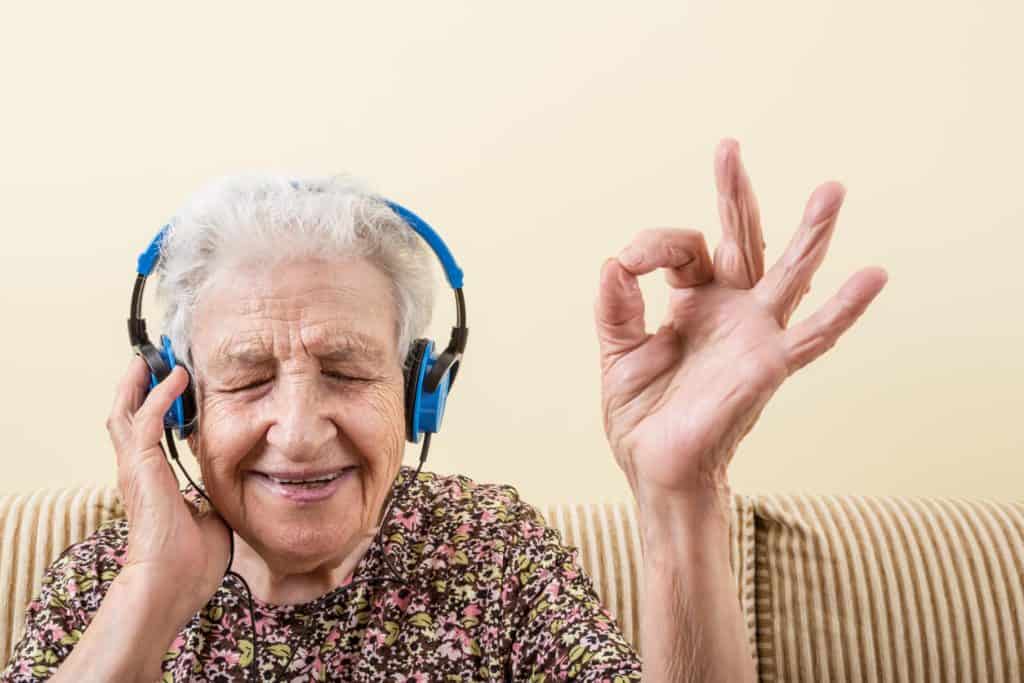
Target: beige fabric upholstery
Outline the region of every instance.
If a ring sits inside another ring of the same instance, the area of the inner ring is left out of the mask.
[[[1021,682],[1024,646],[1024,504],[1002,504],[982,501],[809,496],[770,496],[756,499],[757,614],[761,681],[858,681],[886,683],[963,681],[997,683]]]
[[[21,638],[25,609],[28,603],[39,591],[43,572],[68,546],[85,538],[104,521],[124,514],[115,488],[98,486],[69,490],[41,491],[31,494],[0,497],[0,670],[8,663],[13,646]]]

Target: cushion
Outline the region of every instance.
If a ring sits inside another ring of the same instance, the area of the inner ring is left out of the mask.
[[[929,499],[776,495],[755,498],[757,627],[761,681],[855,681],[902,682],[963,681],[1009,682],[1022,680],[1021,654],[1024,646],[1024,504],[960,499]]]

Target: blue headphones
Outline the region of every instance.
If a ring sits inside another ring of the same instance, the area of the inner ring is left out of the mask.
[[[463,273],[443,240],[429,225],[414,213],[396,203],[381,199],[399,218],[424,239],[440,261],[448,281],[454,291],[457,311],[457,320],[446,348],[438,355],[433,339],[419,338],[412,342],[403,364],[406,432],[407,441],[418,443],[422,434],[439,432],[448,395],[457,373],[467,342],[468,332],[463,291]],[[150,371],[150,390],[167,377],[178,363],[169,338],[161,334],[159,349],[148,338],[145,321],[141,316],[141,306],[146,279],[152,272],[159,260],[161,245],[170,227],[166,224],[138,258],[136,279],[132,295],[128,329],[131,346],[145,361]],[[188,385],[165,414],[164,425],[167,430],[175,430],[179,439],[184,439],[195,431],[198,416],[194,380],[190,373]],[[292,186],[299,189],[298,183],[293,181]]]

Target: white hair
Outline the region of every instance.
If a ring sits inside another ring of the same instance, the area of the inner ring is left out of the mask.
[[[195,375],[191,341],[193,313],[211,277],[219,268],[242,263],[266,265],[290,259],[364,257],[390,277],[396,308],[396,351],[401,362],[411,342],[422,334],[430,321],[434,298],[434,255],[421,238],[379,198],[350,176],[302,178],[265,173],[250,173],[216,179],[193,195],[172,220],[163,241],[156,272],[158,276],[157,297],[165,306],[163,333],[168,336],[178,359]]]

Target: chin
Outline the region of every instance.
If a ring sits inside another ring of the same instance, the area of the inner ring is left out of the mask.
[[[247,473],[245,501],[247,525],[256,543],[249,542],[270,565],[282,565],[288,573],[308,570],[347,554],[348,548],[364,528],[369,526],[363,484],[357,467],[327,484],[307,490],[280,485],[259,474]]]
[[[353,518],[352,523],[288,524],[277,522],[270,528],[254,529],[259,543],[250,543],[275,573],[290,574],[308,572],[326,564],[333,565],[340,564],[360,534],[361,530]]]

